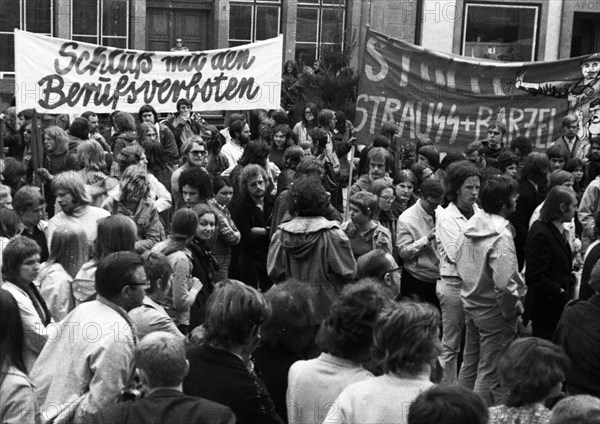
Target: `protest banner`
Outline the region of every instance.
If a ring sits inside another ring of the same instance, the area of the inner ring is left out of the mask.
[[[155,52],[107,47],[71,40],[66,40],[15,30],[15,89],[17,109],[35,108],[38,112],[78,114],[90,109],[98,113],[108,113],[118,110],[136,113],[143,104],[150,104],[159,112],[173,112],[178,98],[186,98],[191,101],[195,111],[270,109],[279,108],[283,44],[283,36],[246,45],[224,49],[199,52]]]
[[[431,138],[441,151],[462,151],[470,142],[486,140],[488,123],[497,120],[503,121],[508,129],[506,139],[511,140],[518,136],[528,137],[537,149],[546,148],[553,140],[562,135],[561,119],[569,112],[575,112],[579,118],[578,134],[583,137],[600,134],[600,54],[551,62],[495,62],[436,52],[382,35],[369,29],[367,35],[357,101],[355,124],[360,142],[371,142],[384,121],[396,122],[399,128],[398,140],[401,144],[413,143],[420,138]]]

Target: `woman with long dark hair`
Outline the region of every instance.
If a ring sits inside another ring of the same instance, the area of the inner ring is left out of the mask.
[[[317,107],[314,103],[307,103],[304,108],[301,120],[293,126],[293,131],[296,136],[298,145],[304,149],[308,149],[312,150],[313,146],[312,138],[309,136],[312,130],[317,127],[317,118],[319,111]]]
[[[0,403],[0,423],[40,423],[38,406],[34,394],[34,388],[27,374],[27,370],[23,356],[25,341],[23,325],[17,302],[9,292],[0,287],[0,393],[2,393],[2,399]]]

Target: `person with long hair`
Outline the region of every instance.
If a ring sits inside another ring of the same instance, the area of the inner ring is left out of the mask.
[[[506,351],[498,360],[498,371],[502,385],[509,393],[507,398],[503,404],[489,408],[490,418],[489,424],[500,424],[509,423],[530,424],[547,423],[551,415],[550,409],[546,408],[545,403],[559,397],[571,362],[563,349],[549,341],[533,337],[527,337],[516,340],[509,345]]]
[[[169,128],[161,122],[159,122],[159,117],[155,109],[151,105],[145,104],[139,109],[138,116],[140,122],[149,124],[154,127],[156,135],[156,141],[160,143],[165,153],[165,162],[171,166],[176,166],[179,158],[179,151],[173,134]]]
[[[21,223],[19,217],[15,211],[10,209],[4,208],[0,208],[0,271],[2,266],[2,253],[4,249],[10,240],[17,235],[18,235],[21,229]],[[2,277],[0,274],[0,285],[2,282]]]
[[[34,387],[28,376],[28,371],[24,360],[25,338],[23,325],[17,301],[8,291],[0,288],[0,392],[2,396],[0,403],[0,422],[9,424],[26,423],[40,423],[39,408],[34,395]]]
[[[393,181],[395,199],[391,206],[391,212],[396,219],[407,209],[415,204],[418,199],[415,191],[417,183],[417,177],[408,169],[403,169],[398,172]]]
[[[548,194],[540,213],[540,217],[532,226],[528,235],[525,253],[526,257],[526,264],[525,277],[528,288],[526,302],[525,317],[531,319],[533,336],[551,340],[565,305],[573,296],[574,285],[571,277],[572,267],[572,250],[568,242],[563,225],[571,221],[577,212],[577,201],[574,191],[570,188],[556,185]]]
[[[72,289],[75,305],[95,299],[96,294],[95,285],[95,274],[99,261],[104,257],[112,253],[122,251],[133,251],[136,239],[136,223],[130,218],[123,215],[109,215],[108,217],[98,220],[97,227],[98,236],[94,243],[94,255],[91,260],[83,264],[77,273],[72,283]]]
[[[86,189],[90,194],[92,198],[91,205],[99,207],[105,199],[109,190],[115,187],[119,183],[116,179],[108,176],[108,170],[110,167],[106,160],[109,157],[112,165],[112,157],[104,151],[100,143],[94,140],[86,140],[77,147],[77,160],[81,167],[77,172],[82,178],[86,185]]]
[[[171,190],[171,179],[173,171],[171,167],[167,163],[164,150],[159,141],[143,141],[142,146],[146,155],[148,172],[155,176],[160,183],[170,192]]]
[[[57,322],[62,320],[75,306],[75,302],[71,286],[74,279],[82,265],[87,261],[87,240],[84,230],[77,226],[59,228],[53,235],[52,246],[48,260],[41,265],[37,281],[39,285],[41,294],[44,298],[52,316]]]
[[[190,168],[203,167],[205,166],[208,154],[206,143],[200,136],[193,136],[181,146],[180,165],[173,173],[171,177],[171,192],[173,199],[174,211],[184,206],[180,191],[179,179],[182,172]]]
[[[293,131],[297,139],[297,144],[305,150],[312,150],[313,144],[310,134],[313,129],[317,127],[317,118],[319,111],[315,104],[308,102],[303,109],[302,119],[293,126]]]
[[[2,268],[3,280],[2,288],[9,292],[17,302],[25,334],[24,360],[26,368],[30,370],[45,344],[48,336],[46,327],[53,322],[52,317],[44,300],[39,291],[33,282],[38,277],[40,265],[40,249],[36,242],[24,236],[16,236],[4,247]]]
[[[202,138],[205,140],[208,153],[206,165],[206,169],[213,177],[219,175],[229,167],[229,163],[225,155],[220,152],[225,141],[224,137],[214,125],[206,125],[202,130]]]
[[[181,208],[174,213],[171,224],[171,232],[167,239],[157,244],[152,248],[152,252],[162,253],[168,258],[173,270],[172,288],[164,302],[165,309],[172,318],[180,331],[186,335],[190,329],[190,310],[204,284],[197,278],[192,276],[193,267],[192,254],[189,249],[189,245],[196,235],[198,227],[198,215],[190,208]]]
[[[346,387],[334,402],[323,422],[324,424],[343,423],[407,423],[406,406],[422,392],[433,385],[429,378],[440,350],[439,343],[440,313],[432,304],[407,302],[391,306],[389,311],[383,313],[375,325],[372,355],[377,367],[382,371],[382,375],[357,382]]]
[[[233,194],[233,189],[231,181],[228,177],[222,177],[218,176],[213,178],[213,188],[214,198],[209,201],[219,213],[219,231],[217,237],[212,240],[209,244],[212,252],[218,264],[218,268],[215,272],[214,278],[216,283],[217,282],[227,278],[232,257],[232,248],[240,242],[241,235],[232,218],[228,207],[231,201]]]
[[[269,158],[270,162],[276,165],[280,170],[284,168],[285,164],[284,155],[287,148],[295,145],[293,138],[293,131],[286,125],[276,125],[273,130],[270,147]]]
[[[120,214],[130,217],[136,223],[137,229],[137,239],[134,250],[138,253],[151,249],[153,246],[164,238],[165,231],[157,210],[154,204],[149,197],[150,185],[147,170],[140,166],[135,165],[127,168],[123,174],[120,183],[120,196],[116,198],[109,196],[101,206],[113,215]]]
[[[22,225],[21,235],[31,238],[37,243],[41,250],[40,257],[40,261],[46,261],[49,255],[48,243],[46,237],[45,230],[48,224],[47,221],[43,220],[45,208],[45,200],[39,188],[31,186],[23,186],[14,194],[13,204],[14,210],[18,215]]]
[[[123,148],[136,144],[140,145],[137,141],[137,136],[135,130],[135,121],[133,117],[130,113],[119,111],[112,118],[112,120],[117,132],[112,148],[114,157],[117,157]]]

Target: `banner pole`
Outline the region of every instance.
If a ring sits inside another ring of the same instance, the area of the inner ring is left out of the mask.
[[[348,184],[346,201],[344,211],[344,222],[348,221],[349,212],[350,194],[352,185],[353,175],[354,164],[355,148],[354,144],[351,149],[350,165],[349,174],[349,180]]]

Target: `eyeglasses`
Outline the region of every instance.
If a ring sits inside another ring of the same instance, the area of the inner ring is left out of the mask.
[[[386,202],[391,203],[395,200],[395,196],[380,196],[380,198]]]
[[[305,111],[304,113],[308,115],[308,114],[313,115],[313,112],[311,111]]]
[[[195,156],[199,156],[201,155],[203,156],[207,154],[208,153],[204,150],[201,151],[197,151],[191,150],[190,153]]]

